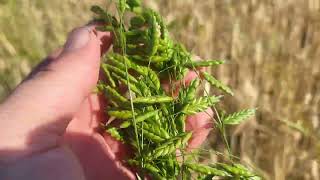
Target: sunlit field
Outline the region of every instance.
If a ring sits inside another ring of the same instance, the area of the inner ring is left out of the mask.
[[[185,43],[186,47],[193,52],[203,58],[225,59],[227,63],[219,68],[210,70],[214,74],[221,80],[233,88],[235,93],[235,97],[226,97],[223,104],[224,108],[231,112],[246,108],[259,108],[255,117],[239,126],[228,127],[228,137],[233,154],[241,159],[239,161],[252,167],[266,179],[275,180],[282,180],[286,179],[295,180],[320,180],[320,130],[320,19],[320,2],[316,0],[250,0],[242,1],[220,0],[156,0],[145,2],[148,6],[158,9],[167,21],[173,37]],[[58,0],[54,1],[36,0],[0,0],[0,101],[4,99],[31,70],[39,62],[50,52],[63,45],[68,32],[74,28],[88,23],[92,16],[90,6],[94,4],[106,4],[104,0]],[[218,149],[221,153],[227,153],[219,134],[214,128],[209,140],[205,145],[206,148]],[[214,162],[223,157],[213,152],[204,161]]]

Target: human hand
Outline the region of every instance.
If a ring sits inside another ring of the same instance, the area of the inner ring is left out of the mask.
[[[128,179],[134,179],[134,174],[120,161],[126,154],[124,145],[116,141],[102,132],[98,125],[105,120],[103,111],[104,101],[99,97],[91,93],[95,86],[99,77],[100,57],[111,45],[112,39],[110,34],[95,31],[93,26],[86,26],[75,30],[70,34],[65,46],[51,55],[37,68],[16,89],[0,106],[0,179],[43,179],[47,180],[54,179],[65,180],[77,179],[98,180],[107,178]],[[194,131],[193,136],[189,143],[189,148],[196,148],[204,141],[211,127],[209,117],[206,113],[200,113],[187,119],[187,130]],[[189,73],[185,81],[189,81],[194,78],[195,74]]]

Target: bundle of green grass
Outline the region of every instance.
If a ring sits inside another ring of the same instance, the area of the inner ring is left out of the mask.
[[[220,100],[222,96],[197,96],[197,91],[201,83],[206,82],[228,94],[233,95],[231,89],[207,73],[199,70],[198,68],[221,65],[224,61],[212,60],[194,61],[191,54],[179,43],[170,38],[167,28],[161,16],[153,10],[143,7],[139,0],[117,0],[116,4],[118,13],[114,16],[98,6],[93,6],[92,10],[97,16],[97,20],[106,24],[98,30],[113,32],[113,52],[108,54],[104,59],[102,67],[106,79],[98,83],[98,90],[105,95],[109,103],[106,109],[107,115],[119,123],[109,123],[103,127],[115,139],[131,146],[134,152],[133,156],[124,163],[138,168],[137,178],[151,177],[155,179],[190,179],[194,177],[201,179],[209,179],[216,176],[226,179],[257,179],[259,178],[242,165],[233,163],[215,163],[208,165],[201,164],[195,160],[196,155],[187,149],[188,141],[192,136],[192,132],[186,132],[185,127],[186,117],[213,108]],[[246,110],[219,118],[216,123],[218,128],[222,128],[227,124],[237,124],[254,113],[254,110]],[[189,71],[195,72],[200,76],[187,85],[182,80]],[[168,80],[170,90],[165,90],[160,83],[164,79]]]

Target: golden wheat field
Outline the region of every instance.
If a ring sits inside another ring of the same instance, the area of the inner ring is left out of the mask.
[[[240,1],[232,0],[148,0],[145,4],[160,11],[168,23],[173,37],[183,42],[189,50],[203,58],[223,59],[227,61],[225,65],[211,71],[215,75],[234,89],[235,96],[226,98],[223,104],[224,108],[231,112],[244,108],[257,107],[258,111],[255,117],[238,126],[228,128],[228,137],[233,154],[240,158],[241,162],[254,168],[264,179],[273,180],[320,180],[320,174],[320,36],[320,0],[244,0]],[[67,35],[73,28],[87,23],[93,17],[89,7],[94,4],[106,4],[106,0],[58,0],[54,1],[36,0],[0,0],[0,103],[46,54],[63,44]],[[205,147],[218,150],[222,153],[226,151],[219,134],[214,129]],[[204,161],[217,161],[222,157],[214,152]]]

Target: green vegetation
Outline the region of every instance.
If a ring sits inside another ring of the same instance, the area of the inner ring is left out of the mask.
[[[208,60],[204,61],[196,61],[192,59],[192,55],[179,43],[173,40],[169,35],[167,27],[160,14],[151,9],[143,7],[139,0],[117,0],[116,4],[118,14],[112,15],[99,6],[94,6],[90,9],[97,15],[96,20],[105,25],[98,28],[102,31],[110,31],[114,36],[113,52],[105,56],[102,65],[106,81],[100,81],[97,87],[100,92],[113,101],[106,109],[113,109],[107,112],[108,116],[122,122],[119,126],[110,124],[105,126],[106,132],[116,139],[133,146],[134,154],[126,163],[138,167],[138,177],[143,180],[145,176],[151,176],[155,179],[192,179],[196,174],[200,180],[216,176],[231,179],[260,179],[242,166],[236,166],[220,163],[220,166],[214,167],[200,164],[197,160],[193,159],[197,157],[194,153],[193,158],[187,157],[193,151],[187,150],[188,142],[192,136],[192,132],[186,132],[185,127],[187,115],[193,115],[200,112],[204,112],[209,108],[213,108],[220,101],[221,96],[197,96],[199,85],[207,81],[214,87],[226,93],[233,95],[231,89],[216,79],[211,75],[195,67],[207,67],[221,65],[223,61]],[[254,114],[254,110],[245,110],[230,115],[221,120],[217,115],[215,123],[221,132],[222,136],[225,136],[225,124],[237,124]],[[190,71],[194,71],[198,76],[189,86],[182,80]],[[170,79],[168,93],[160,85],[161,79]],[[174,91],[179,91],[179,95],[175,98]],[[181,155],[182,161],[177,156],[178,151]],[[227,159],[233,163],[232,158]],[[124,23],[127,18],[129,23]],[[187,177],[186,174],[193,174]],[[234,173],[229,173],[230,169]]]
[[[160,11],[168,25],[172,37],[181,42],[194,53],[205,59],[226,59],[225,65],[207,72],[231,87],[236,96],[225,96],[223,101],[218,104],[228,112],[232,112],[249,107],[259,107],[255,118],[238,126],[227,128],[226,137],[233,153],[240,158],[241,163],[252,166],[267,180],[276,180],[291,179],[295,180],[306,179],[318,180],[320,170],[319,119],[320,100],[319,85],[320,69],[319,41],[320,27],[319,5],[317,0],[265,1],[216,1],[212,0],[204,1],[188,0],[147,0],[144,4]],[[58,0],[54,1],[40,0],[0,0],[0,99],[4,98],[30,71],[33,67],[55,49],[62,46],[68,33],[75,27],[85,24],[92,18],[92,13],[88,10],[94,4],[100,4],[109,7],[104,0]],[[217,130],[214,129],[204,147],[209,150],[201,160],[207,163],[222,161],[227,153]],[[221,91],[204,86],[210,95]],[[145,165],[151,170],[151,166]]]

